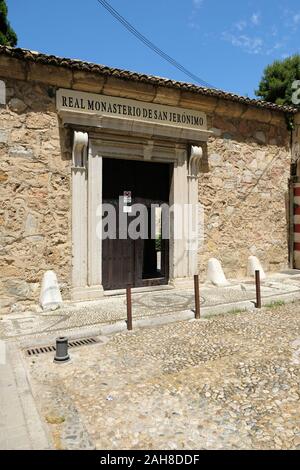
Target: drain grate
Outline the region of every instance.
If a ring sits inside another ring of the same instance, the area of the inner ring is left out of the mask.
[[[29,356],[36,356],[44,353],[55,352],[56,348],[54,344],[49,346],[45,346],[37,347],[26,349],[26,354]],[[79,347],[82,346],[91,345],[97,343],[97,339],[91,337],[90,338],[78,339],[74,340],[70,340],[68,343],[69,348]]]

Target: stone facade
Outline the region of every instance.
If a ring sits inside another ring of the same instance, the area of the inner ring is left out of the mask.
[[[230,277],[240,277],[246,275],[248,256],[253,255],[258,257],[267,271],[274,271],[286,268],[288,264],[289,213],[288,194],[290,171],[290,159],[289,136],[284,119],[276,125],[253,121],[214,115],[212,121],[215,137],[209,140],[208,153],[209,171],[199,177],[199,200],[205,207],[205,244],[199,255],[199,270],[204,275],[209,257],[213,256],[221,260],[226,274]]]
[[[54,97],[49,96],[49,88],[42,84],[31,84],[21,81],[6,79],[7,105],[0,110],[0,218],[1,222],[0,247],[0,306],[5,312],[9,306],[14,310],[21,303],[36,302],[39,296],[40,284],[44,271],[52,268],[56,270],[60,280],[64,297],[68,298],[70,284],[71,244],[70,229],[70,160],[64,150],[64,133],[60,132],[55,107]]]
[[[71,249],[71,155],[72,149],[71,132],[63,127],[56,112],[55,95],[57,88],[61,87],[199,110],[206,113],[212,133],[207,146],[207,160],[202,166],[199,178],[199,200],[205,207],[205,242],[199,253],[198,265],[203,281],[208,258],[214,256],[220,259],[228,277],[245,276],[248,255],[258,255],[266,271],[287,268],[289,261],[289,185],[291,160],[290,135],[283,110],[261,109],[257,107],[214,97],[204,96],[187,91],[131,81],[63,67],[27,63],[0,55],[0,79],[6,83],[6,104],[0,106],[0,178],[1,192],[0,219],[1,223],[0,244],[0,305],[3,312],[14,311],[26,304],[37,302],[43,273],[50,268],[55,271],[61,284],[64,301],[70,299],[72,254]]]

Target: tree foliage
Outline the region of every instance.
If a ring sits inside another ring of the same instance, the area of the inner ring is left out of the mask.
[[[0,45],[4,45],[14,47],[17,45],[17,36],[15,32],[10,25],[10,24],[7,17],[8,11],[7,7],[6,2],[5,0],[0,0]]]
[[[292,96],[295,90],[293,90],[292,85],[295,80],[300,80],[300,55],[296,54],[281,61],[278,60],[265,68],[258,90],[255,91],[256,95],[266,101],[282,105],[292,105]]]

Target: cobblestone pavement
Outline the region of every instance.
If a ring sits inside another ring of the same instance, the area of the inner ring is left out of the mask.
[[[64,365],[53,364],[53,354],[43,354],[34,358],[26,357],[32,388],[42,417],[47,422],[56,448],[139,449],[300,449],[300,302],[276,308],[218,316],[212,319],[177,323],[125,333],[101,339],[98,344],[71,350],[72,361]]]
[[[86,303],[72,303],[56,311],[43,313],[30,311],[11,314],[3,316],[0,322],[0,338],[8,338],[55,333],[60,334],[76,328],[89,327],[116,322],[126,318],[126,300],[124,295],[106,297],[99,301]],[[172,289],[150,292],[134,293],[132,297],[133,301],[133,315],[134,319],[153,317],[171,313],[190,310],[194,308],[194,292],[190,289]],[[255,302],[255,287],[253,282],[248,281],[240,283],[234,283],[228,287],[201,286],[201,307],[211,307],[249,300]],[[262,294],[264,300],[274,295],[288,294],[299,291],[300,281],[300,276],[286,276],[267,280],[262,283]]]

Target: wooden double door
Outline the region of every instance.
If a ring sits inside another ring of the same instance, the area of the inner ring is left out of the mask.
[[[103,191],[102,198],[104,210],[103,217],[102,264],[102,282],[105,290],[120,289],[129,285],[136,287],[167,284],[169,279],[169,240],[166,236],[167,230],[161,229],[168,226],[168,213],[165,209],[165,204],[169,204],[170,183],[173,169],[171,164],[130,160],[103,158]],[[104,208],[114,208],[115,218],[115,227],[108,227],[109,220],[108,213]],[[134,210],[136,203],[143,206],[142,214]]]

